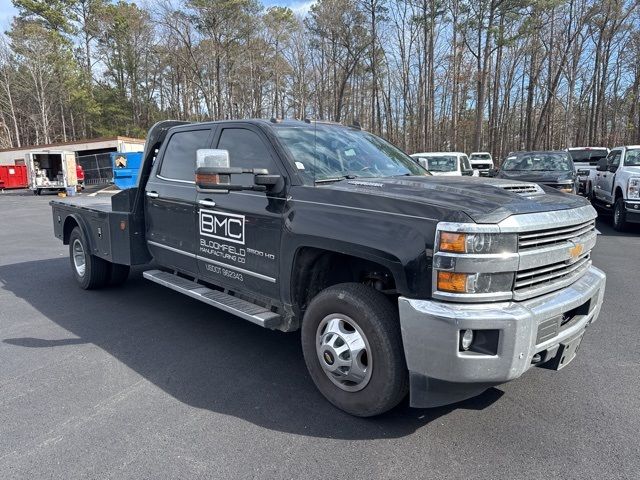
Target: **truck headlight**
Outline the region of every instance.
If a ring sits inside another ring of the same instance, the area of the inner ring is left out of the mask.
[[[562,181],[564,182],[559,182],[557,185],[557,189],[562,192],[565,193],[575,193],[574,188],[574,182],[572,181]]]
[[[640,177],[636,177],[628,179],[627,194],[627,199],[640,199]]]
[[[496,273],[463,273],[443,271],[437,271],[437,290],[444,292],[469,294],[505,292],[511,291],[514,279],[514,273],[510,272]]]
[[[516,253],[517,249],[517,234],[481,233],[468,233],[446,232],[442,231],[439,236],[437,248],[441,252],[476,254]]]

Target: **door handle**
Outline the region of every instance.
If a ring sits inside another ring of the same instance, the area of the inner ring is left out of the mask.
[[[158,198],[159,196],[159,194],[157,192],[153,191],[148,191],[147,193],[146,191],[146,196],[152,198]]]
[[[209,199],[202,199],[204,200],[199,200],[199,205],[212,208],[216,206],[216,203],[213,201]]]

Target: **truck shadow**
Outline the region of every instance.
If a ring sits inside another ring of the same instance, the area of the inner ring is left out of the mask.
[[[4,288],[35,308],[47,318],[75,335],[77,339],[48,340],[29,337],[1,339],[7,344],[24,348],[48,348],[89,343],[96,345],[175,398],[191,406],[237,417],[269,429],[313,437],[352,439],[394,438],[407,435],[455,409],[482,410],[504,395],[499,389],[491,389],[480,396],[452,406],[426,410],[410,409],[407,401],[387,414],[371,419],[354,418],[336,409],[319,394],[307,374],[299,344],[299,334],[268,331],[142,279],[140,271],[136,271],[123,287],[94,291],[83,291],[74,283],[66,257],[48,260],[0,266],[0,281]]]

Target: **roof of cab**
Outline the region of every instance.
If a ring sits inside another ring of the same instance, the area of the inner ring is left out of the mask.
[[[235,119],[195,122],[187,123],[172,128],[182,128],[197,125],[216,125],[232,123],[244,123],[272,127],[306,127],[314,125],[340,127],[354,129],[362,129],[356,122],[354,125],[348,125],[336,122],[309,119],[305,120],[281,119],[273,119],[269,120],[265,119],[252,118],[250,119]]]
[[[448,156],[455,155],[459,156],[464,155],[466,156],[466,154],[461,152],[418,152],[420,153],[415,153],[410,155],[411,157],[430,156]]]

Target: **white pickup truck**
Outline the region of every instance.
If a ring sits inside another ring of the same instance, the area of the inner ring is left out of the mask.
[[[629,223],[640,223],[640,145],[617,147],[611,150],[607,157],[600,160],[596,169],[592,200],[595,206],[606,209],[613,210],[613,225],[616,230],[625,230]]]
[[[596,166],[600,160],[607,157],[609,149],[605,147],[572,147],[567,150],[572,159],[576,169],[578,181],[578,193],[583,193],[586,197],[591,198],[593,194],[593,188],[595,181]]]

